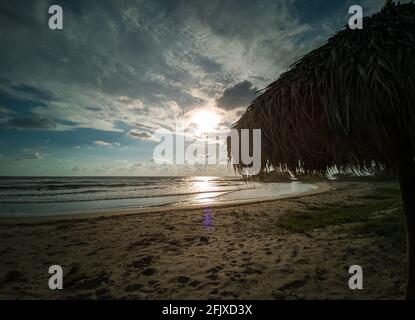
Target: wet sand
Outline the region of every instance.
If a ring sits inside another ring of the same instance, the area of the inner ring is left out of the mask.
[[[224,207],[181,209],[148,213],[97,216],[89,218],[49,221],[27,221],[17,224],[0,220],[0,299],[288,299],[398,299],[403,298],[405,273],[405,257],[401,253],[384,251],[374,244],[378,239],[371,235],[358,237],[349,231],[351,224],[329,226],[306,233],[293,233],[276,227],[279,218],[291,210],[325,204],[335,205],[339,203],[358,201],[357,197],[372,192],[375,184],[362,182],[356,183],[331,183],[331,190],[318,194],[250,204],[229,205]],[[348,267],[356,263],[364,268],[364,290],[351,291],[348,286]],[[55,264],[61,265],[64,271],[64,290],[50,290],[48,286],[48,267]],[[402,261],[398,266],[389,262],[397,260]],[[391,261],[391,255],[396,255]]]

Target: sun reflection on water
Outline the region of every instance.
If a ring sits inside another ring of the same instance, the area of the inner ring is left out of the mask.
[[[199,176],[197,177],[193,177],[189,178],[191,185],[192,183],[192,188],[194,192],[200,192],[213,191],[216,186],[215,181],[215,177],[207,176]]]

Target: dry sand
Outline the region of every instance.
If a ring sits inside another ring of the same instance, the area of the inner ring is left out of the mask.
[[[5,299],[236,299],[319,299],[402,298],[404,290],[405,256],[397,257],[402,260],[401,266],[388,263],[390,253],[381,251],[372,245],[376,238],[370,237],[356,237],[348,232],[349,225],[326,227],[307,234],[296,234],[281,230],[277,232],[274,227],[280,216],[288,210],[301,208],[313,204],[333,204],[346,201],[354,201],[356,196],[371,192],[372,183],[332,183],[333,189],[325,193],[260,203],[211,208],[213,226],[209,228],[203,225],[204,209],[196,209],[97,217],[89,219],[77,219],[6,225],[0,219],[0,298]],[[364,290],[351,291],[348,287],[348,267],[356,263],[364,268]],[[64,271],[64,290],[50,290],[48,286],[48,267],[55,264],[61,265]]]

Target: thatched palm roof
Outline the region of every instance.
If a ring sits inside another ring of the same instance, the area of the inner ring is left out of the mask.
[[[364,169],[375,163],[394,170],[399,148],[414,148],[415,114],[415,4],[396,5],[389,3],[378,13],[364,20],[364,30],[344,29],[328,40],[327,44],[311,52],[294,64],[274,82],[268,86],[262,94],[255,99],[234,127],[238,129],[262,129],[262,173],[271,168],[295,172],[302,170],[313,173],[324,173],[330,167],[336,165],[339,170],[354,169]]]

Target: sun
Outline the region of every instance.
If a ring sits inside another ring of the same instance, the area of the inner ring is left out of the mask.
[[[196,113],[193,116],[191,121],[197,126],[197,130],[201,133],[206,133],[215,131],[220,121],[220,116],[215,112],[211,110],[201,110]]]

